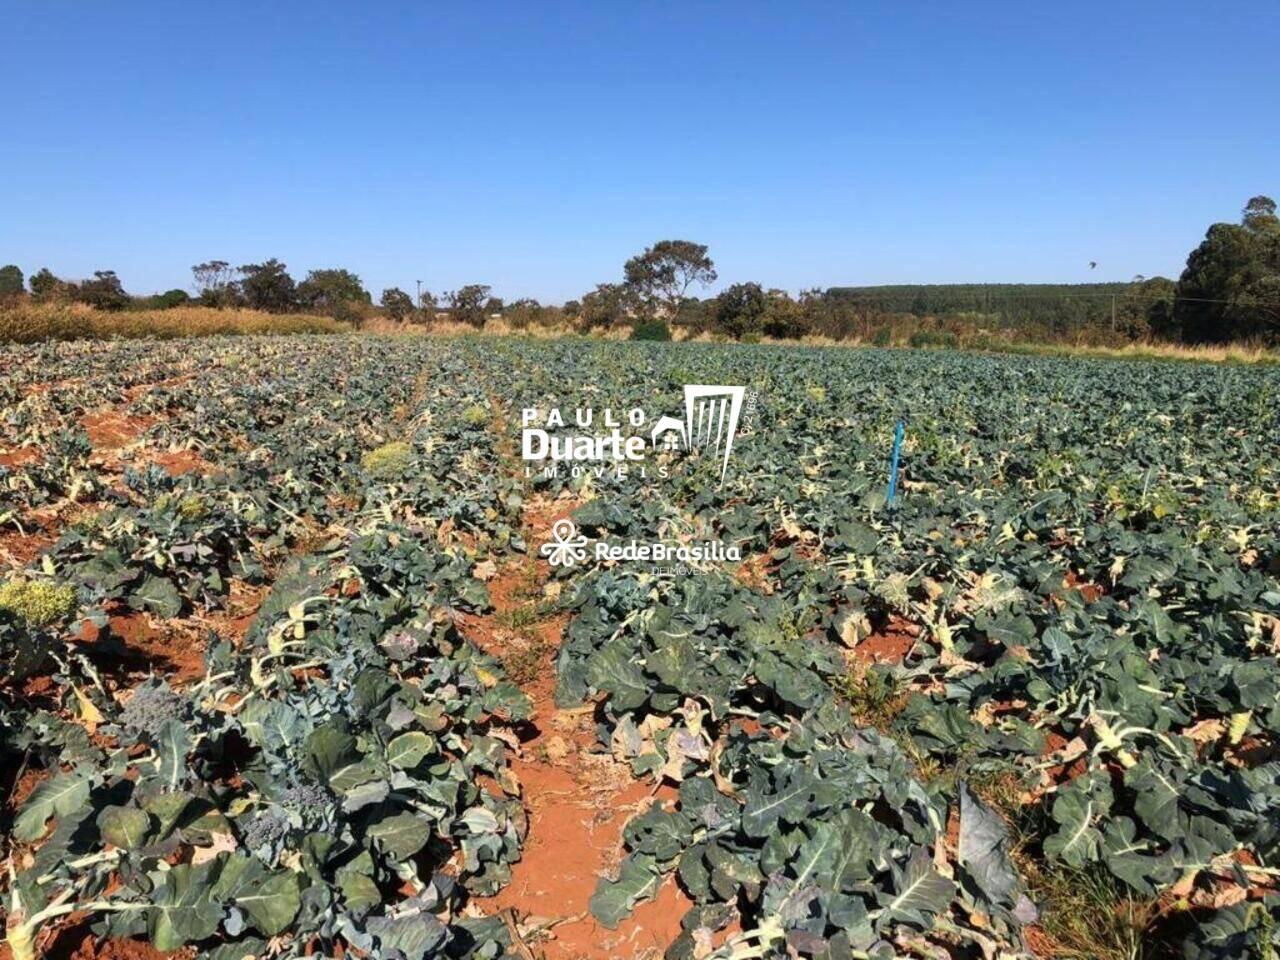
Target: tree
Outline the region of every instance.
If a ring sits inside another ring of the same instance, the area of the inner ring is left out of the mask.
[[[380,300],[381,305],[389,318],[397,322],[403,322],[413,311],[414,307],[412,299],[408,294],[396,287],[392,287],[383,290]]]
[[[203,305],[215,307],[224,307],[234,305],[239,295],[236,280],[237,270],[229,265],[227,261],[211,260],[192,267],[195,293]]]
[[[185,290],[174,288],[160,294],[155,295],[147,299],[147,306],[153,309],[170,309],[188,303],[191,299]]]
[[[297,295],[300,302],[305,308],[342,319],[355,319],[360,312],[352,307],[371,303],[371,297],[364,288],[358,276],[345,269],[335,268],[310,271],[306,279],[297,285]]]
[[[718,278],[706,246],[683,240],[663,240],[628,260],[624,266],[625,283],[636,295],[651,315],[678,316],[680,304],[691,285],[698,284],[706,287]]]
[[[122,311],[128,304],[130,299],[115,272],[110,270],[95,271],[93,278],[80,283],[75,289],[75,299],[105,311]]]
[[[260,264],[245,264],[238,269],[242,276],[239,286],[247,304],[250,308],[273,312],[284,312],[297,308],[297,293],[294,281],[287,271],[286,265],[272,258]]]
[[[417,307],[421,311],[433,315],[438,308],[437,298],[430,290],[422,289],[419,294]]]
[[[37,300],[44,301],[56,298],[64,294],[67,289],[67,285],[52,273],[47,267],[43,267],[30,277],[29,285],[32,296]]]
[[[491,288],[487,285],[472,284],[444,294],[453,318],[477,328],[483,327],[486,319],[485,306],[489,298]]]
[[[729,286],[714,299],[711,310],[713,327],[737,339],[751,335],[758,335],[762,331],[768,306],[768,296],[758,282],[746,282]]]
[[[633,303],[632,293],[625,285],[602,283],[582,297],[578,313],[580,329],[587,330],[598,327],[608,329],[630,322]]]
[[[503,312],[504,317],[513,329],[521,330],[544,323],[552,309],[543,307],[536,299],[528,298],[521,298],[506,306]]]
[[[10,264],[0,268],[0,300],[4,300],[16,298],[24,292],[24,276],[22,271],[18,266]]]
[[[1194,342],[1222,343],[1242,339],[1261,339],[1280,342],[1280,222],[1275,215],[1276,205],[1269,197],[1252,197],[1243,211],[1240,224],[1220,223],[1211,225],[1204,240],[1190,255],[1177,286],[1174,320],[1184,339]]]
[[[767,300],[765,314],[763,320],[763,333],[767,336],[777,338],[798,338],[810,332],[806,314],[801,305],[791,298],[785,290],[771,289],[767,293]]]
[[[1280,223],[1277,218],[1276,211],[1276,202],[1269,197],[1261,195],[1250,198],[1242,212],[1242,225],[1251,230],[1266,230],[1274,228]]]

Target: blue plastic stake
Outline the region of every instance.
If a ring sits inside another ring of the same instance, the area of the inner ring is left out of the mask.
[[[887,498],[887,505],[892,506],[895,500],[901,448],[905,433],[905,424],[901,420],[896,424],[893,444]]]

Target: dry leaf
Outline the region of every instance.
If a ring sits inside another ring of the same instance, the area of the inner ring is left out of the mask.
[[[77,710],[79,719],[89,734],[96,733],[98,725],[104,721],[104,717],[93,702],[83,693],[79,687],[72,685],[77,701]]]
[[[233,852],[237,847],[236,838],[229,832],[212,833],[212,841],[209,845],[196,847],[192,850],[191,861],[194,866],[214,859],[222,852]]]

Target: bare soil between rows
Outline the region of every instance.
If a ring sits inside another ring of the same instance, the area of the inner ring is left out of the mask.
[[[593,705],[564,709],[555,706],[555,657],[569,619],[562,613],[519,626],[521,608],[536,607],[550,576],[547,562],[529,557],[502,566],[489,584],[494,609],[487,615],[466,617],[463,632],[481,648],[511,664],[519,663],[518,680],[533,704],[533,717],[519,729],[520,740],[510,765],[519,780],[529,821],[520,861],[513,865],[512,881],[497,895],[472,901],[473,906],[487,915],[510,910],[528,955],[553,960],[648,960],[659,957],[680,931],[680,920],[692,902],[671,877],[665,881],[654,900],[643,903],[614,931],[593,919],[587,906],[600,878],[612,874],[623,856],[622,831],[628,819],[655,803],[674,803],[675,789],[635,779],[628,765],[616,760],[597,743]],[[531,503],[523,519],[534,543],[556,520],[569,515],[576,502]]]

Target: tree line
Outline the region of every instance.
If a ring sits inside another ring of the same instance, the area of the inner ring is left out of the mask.
[[[542,326],[569,327],[583,331],[628,327],[641,337],[670,338],[671,328],[743,340],[818,336],[888,342],[896,329],[943,343],[960,332],[1009,332],[1031,338],[1155,339],[1191,343],[1221,343],[1244,340],[1280,344],[1280,224],[1273,199],[1260,195],[1248,201],[1238,223],[1215,223],[1191,255],[1179,279],[1136,277],[1128,283],[894,285],[803,290],[798,296],[751,281],[733,283],[711,297],[697,296],[719,278],[707,246],[686,240],[662,240],[625,261],[619,277],[557,307],[526,298],[506,302],[481,283],[468,284],[437,296],[426,290],[383,289],[377,308],[357,274],[343,268],[315,269],[296,282],[283,262],[273,258],[236,267],[221,259],[193,265],[193,294],[179,288],[148,297],[130,297],[113,270],[101,270],[82,282],[63,280],[44,267],[27,279],[16,265],[0,267],[0,300],[27,297],[36,301],[79,301],[101,310],[160,309],[192,303],[215,308],[240,307],[275,313],[316,313],[355,323],[379,314],[399,323],[430,323],[443,318],[478,328],[497,317],[514,329]]]

